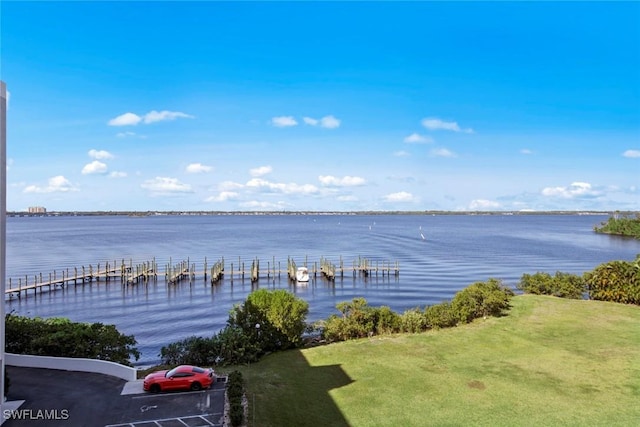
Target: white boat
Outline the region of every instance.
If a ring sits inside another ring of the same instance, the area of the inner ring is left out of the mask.
[[[308,282],[309,280],[309,276],[307,267],[298,267],[296,273],[296,281],[299,282]]]

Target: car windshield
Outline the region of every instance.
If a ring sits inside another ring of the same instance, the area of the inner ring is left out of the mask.
[[[193,370],[193,372],[198,373],[204,373],[205,371],[206,370],[198,367],[194,367]]]
[[[178,368],[174,368],[174,369],[168,371],[165,375],[166,378],[168,378],[172,377],[176,373]]]

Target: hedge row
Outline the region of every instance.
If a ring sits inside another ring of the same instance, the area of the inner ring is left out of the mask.
[[[324,339],[329,342],[345,340],[377,335],[402,332],[415,333],[428,330],[455,326],[459,324],[468,323],[479,317],[500,316],[510,307],[509,302],[514,293],[504,286],[500,280],[492,279],[486,282],[477,282],[457,293],[451,302],[445,302],[427,307],[423,310],[419,308],[410,309],[401,314],[394,313],[388,306],[374,307],[369,306],[364,298],[356,298],[349,302],[342,302],[336,306],[342,315],[331,315],[326,321],[318,322],[317,326],[322,332]]]
[[[241,372],[236,370],[229,374],[226,390],[230,406],[229,413],[231,425],[235,427],[241,426],[244,421],[244,408],[242,403],[244,392],[244,381]]]
[[[553,276],[547,273],[539,272],[532,275],[524,274],[516,287],[526,293],[550,295],[567,298],[580,298],[587,297],[591,299],[621,303],[640,305],[640,256],[639,254],[633,262],[621,261],[613,261],[599,265],[593,271],[587,272],[581,276],[573,274],[558,272]]]

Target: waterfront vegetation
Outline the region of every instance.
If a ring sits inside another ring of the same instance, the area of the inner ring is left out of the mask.
[[[467,425],[505,426],[520,425],[601,425],[620,426],[635,425],[640,415],[640,307],[597,301],[562,299],[548,296],[522,295],[512,298],[509,316],[481,318],[462,326],[417,334],[384,335],[268,355],[258,363],[236,367],[243,373],[250,407],[249,426],[386,426]]]
[[[609,218],[606,222],[602,222],[600,227],[593,227],[595,232],[621,236],[633,237],[640,240],[640,213],[636,213],[634,218],[629,214],[621,214],[619,213]]]
[[[223,330],[209,338],[193,336],[161,348],[160,356],[164,365],[190,364],[195,365],[233,365],[243,363],[254,363],[268,353],[299,347],[303,344],[302,335],[305,330],[319,333],[324,342],[340,341],[375,335],[403,332],[417,332],[468,323],[477,317],[502,316],[509,307],[509,300],[514,294],[498,280],[491,279],[486,282],[478,282],[458,292],[450,303],[446,302],[422,309],[415,308],[398,315],[387,307],[370,307],[364,298],[356,298],[349,302],[338,303],[337,308],[342,315],[332,315],[326,320],[305,328],[305,321],[309,304],[285,290],[272,291],[261,289],[251,293],[243,304],[238,304],[231,310],[227,324]]]
[[[305,319],[308,312],[308,304],[285,290],[272,291],[261,289],[251,293],[243,304],[236,305],[231,311],[226,328],[211,337],[190,337],[162,348],[160,354],[163,365],[187,364],[223,366],[257,362],[263,356],[270,353],[299,347],[303,344],[301,337],[305,329]],[[479,318],[498,317],[508,313],[513,292],[496,279],[490,279],[485,282],[477,282],[456,293],[452,300],[422,308],[416,307],[397,314],[387,306],[371,307],[363,297],[336,304],[338,313],[307,327],[306,331],[325,343],[400,333],[418,333],[434,329],[449,328],[469,323]],[[592,271],[579,275],[557,272],[553,276],[547,273],[524,274],[516,287],[525,293],[577,299],[587,296],[591,299],[629,304],[640,305],[640,255],[633,261],[614,261],[602,264]]]
[[[561,272],[524,274],[516,287],[526,294],[518,296],[496,279],[475,283],[455,294],[452,300],[395,314],[389,307],[371,307],[363,297],[337,304],[337,313],[312,326],[305,323],[309,304],[287,291],[258,289],[231,310],[226,328],[209,338],[190,337],[161,349],[162,362],[167,365],[188,364],[216,366],[219,372],[228,368],[244,387],[236,387],[230,422],[238,424],[245,411],[238,406],[237,394],[245,391],[250,410],[248,426],[314,425],[352,426],[493,425],[630,425],[640,417],[640,314],[640,255],[633,261],[612,261],[580,276]],[[94,358],[127,364],[139,355],[134,337],[120,334],[113,325],[75,323],[65,319],[31,319],[11,314],[6,316],[6,351],[25,354]]]
[[[73,322],[65,318],[31,318],[7,313],[5,317],[5,326],[6,340],[5,351],[9,353],[47,356],[85,358],[105,360],[131,366],[131,358],[137,360],[140,354],[136,347],[136,341],[133,335],[125,335],[119,332],[114,325],[105,325],[101,323],[87,323]]]

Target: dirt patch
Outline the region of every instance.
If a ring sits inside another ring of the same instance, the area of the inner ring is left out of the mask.
[[[482,390],[486,389],[486,387],[484,383],[480,381],[476,380],[473,380],[468,383],[468,387],[474,389]]]

